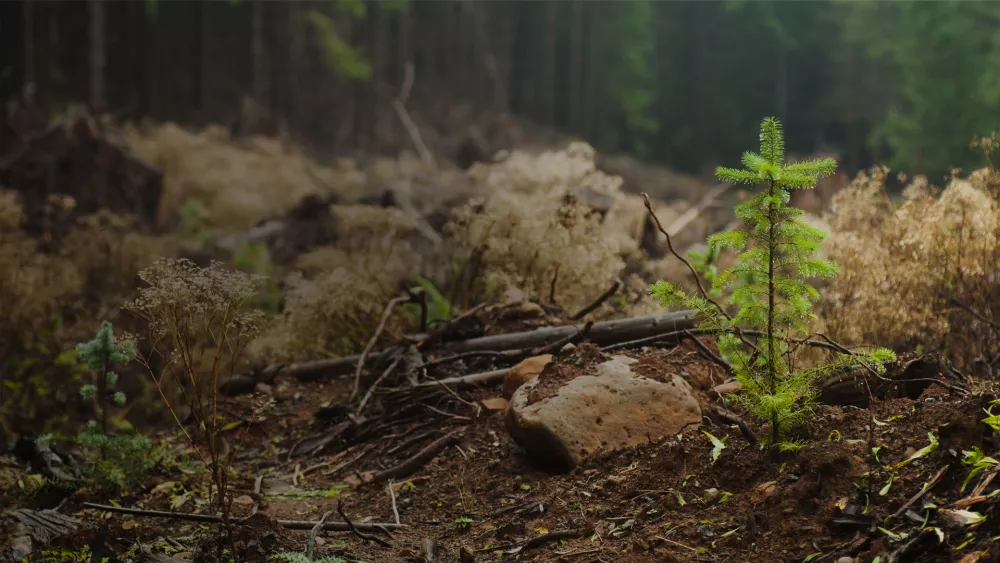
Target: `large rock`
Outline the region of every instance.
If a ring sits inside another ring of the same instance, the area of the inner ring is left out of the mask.
[[[668,375],[663,382],[635,375],[628,365],[636,361],[621,355],[599,365],[594,375],[583,375],[571,379],[548,396],[540,398],[531,392],[546,380],[548,372],[520,386],[514,394],[506,413],[506,426],[513,439],[538,461],[562,469],[571,469],[596,454],[636,446],[661,437],[676,434],[686,425],[701,422],[701,410],[689,384],[677,375]]]

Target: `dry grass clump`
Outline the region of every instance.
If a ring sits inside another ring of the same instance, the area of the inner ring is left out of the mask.
[[[39,252],[37,241],[20,232],[21,209],[17,193],[0,189],[0,341],[4,342],[4,353],[15,354],[26,351],[38,346],[50,347],[56,342],[53,328],[58,322],[61,309],[75,300],[82,287],[82,280],[71,263],[56,256]]]
[[[300,257],[295,272],[287,278],[284,310],[253,345],[251,352],[257,358],[269,361],[289,361],[341,356],[360,351],[372,336],[387,302],[399,293],[400,281],[413,271],[407,252],[396,244],[380,245],[374,244],[369,248],[351,252],[331,247],[317,249]],[[389,335],[398,334],[410,320],[404,313],[398,312],[391,316],[386,328]]]
[[[621,179],[597,171],[594,149],[583,143],[572,143],[566,149],[533,155],[515,151],[499,164],[473,166],[469,173],[492,195],[459,209],[447,229],[458,262],[474,272],[468,293],[489,297],[515,286],[536,297],[547,299],[551,291],[557,303],[568,309],[584,306],[602,292],[625,267],[624,257],[638,249],[637,236],[641,228],[622,219],[636,211],[624,203],[629,198],[620,191]],[[604,218],[583,201],[588,197],[602,200],[610,207]]]
[[[134,219],[103,211],[78,218],[77,227],[67,235],[61,243],[61,254],[74,266],[83,282],[83,297],[90,303],[99,303],[116,307],[126,300],[135,290],[138,273],[158,258],[171,255],[176,251],[174,242],[168,238],[149,236],[134,230]]]
[[[840,263],[841,271],[824,290],[821,312],[830,335],[848,341],[882,345],[903,349],[920,344],[939,350],[989,330],[988,325],[975,317],[991,317],[998,311],[995,286],[1000,226],[1000,208],[986,185],[994,173],[982,169],[965,178],[954,177],[940,194],[919,177],[905,189],[901,203],[894,206],[885,193],[886,169],[881,168],[862,175],[834,198],[831,212],[826,218],[834,232],[825,246],[829,257]],[[960,355],[970,356],[968,349]]]
[[[132,126],[124,128],[124,137],[131,151],[158,167],[165,173],[164,193],[161,199],[159,220],[161,224],[174,220],[179,209],[189,200],[199,201],[208,211],[207,223],[211,226],[234,230],[249,228],[262,218],[291,208],[304,197],[312,194],[329,195],[334,191],[357,189],[364,178],[356,170],[349,167],[342,173],[316,165],[299,152],[285,146],[279,140],[256,137],[241,145],[231,142],[226,129],[216,126],[197,132],[188,131],[171,123],[140,128]]]

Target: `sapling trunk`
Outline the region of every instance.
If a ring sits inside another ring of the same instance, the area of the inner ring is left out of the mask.
[[[770,391],[772,395],[777,395],[777,377],[774,353],[774,298],[775,294],[774,275],[774,256],[776,249],[774,229],[776,222],[773,200],[775,193],[775,183],[772,179],[769,183],[768,193],[771,202],[768,206],[769,227],[768,232],[768,309],[767,330],[766,334],[768,355],[768,371]],[[779,422],[777,409],[772,409],[771,419],[772,423],[772,443],[777,443],[779,438]]]

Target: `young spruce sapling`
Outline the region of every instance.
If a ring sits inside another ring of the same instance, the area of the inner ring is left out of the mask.
[[[736,216],[749,228],[714,234],[708,240],[710,248],[741,250],[733,265],[714,278],[714,290],[730,289],[727,304],[736,307],[732,315],[699,284],[699,294],[689,294],[663,280],[650,286],[650,293],[663,307],[676,306],[698,310],[701,320],[700,329],[716,336],[721,355],[729,362],[742,390],[734,399],[771,425],[771,445],[782,449],[796,448],[796,444],[783,441],[786,431],[808,414],[816,392],[814,380],[837,369],[860,365],[877,371],[896,357],[889,349],[878,349],[861,353],[837,353],[825,364],[818,367],[795,368],[790,342],[806,333],[806,323],[815,318],[812,307],[820,294],[806,279],[833,277],[838,271],[837,264],[819,256],[819,247],[827,234],[800,220],[803,211],[789,205],[790,190],[814,188],[818,179],[835,172],[836,164],[831,158],[784,163],[784,140],[780,122],[772,117],[763,120],[760,127],[760,153],[745,152],[742,159],[745,169],[717,168],[716,175],[721,181],[762,186],[760,191],[735,208]]]

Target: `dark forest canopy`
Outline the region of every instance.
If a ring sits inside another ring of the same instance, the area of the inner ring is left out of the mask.
[[[604,150],[625,151],[687,171],[707,170],[754,141],[753,132],[761,114],[782,118],[790,146],[839,153],[848,171],[883,161],[897,168],[938,177],[952,167],[976,164],[968,140],[1000,127],[1000,3],[983,1],[877,2],[831,0],[807,2],[501,1],[381,1],[347,0],[296,2],[241,0],[204,2],[134,1],[45,2],[29,0],[0,3],[0,64],[6,97],[32,79],[47,104],[55,108],[72,100],[86,100],[107,110],[129,109],[133,115],[195,123],[232,122],[245,93],[286,120],[292,135],[325,147],[378,149],[382,125],[395,119],[390,104],[404,80],[406,62],[413,62],[416,78],[408,105],[442,117],[461,99],[481,111],[508,111],[586,138]]]

